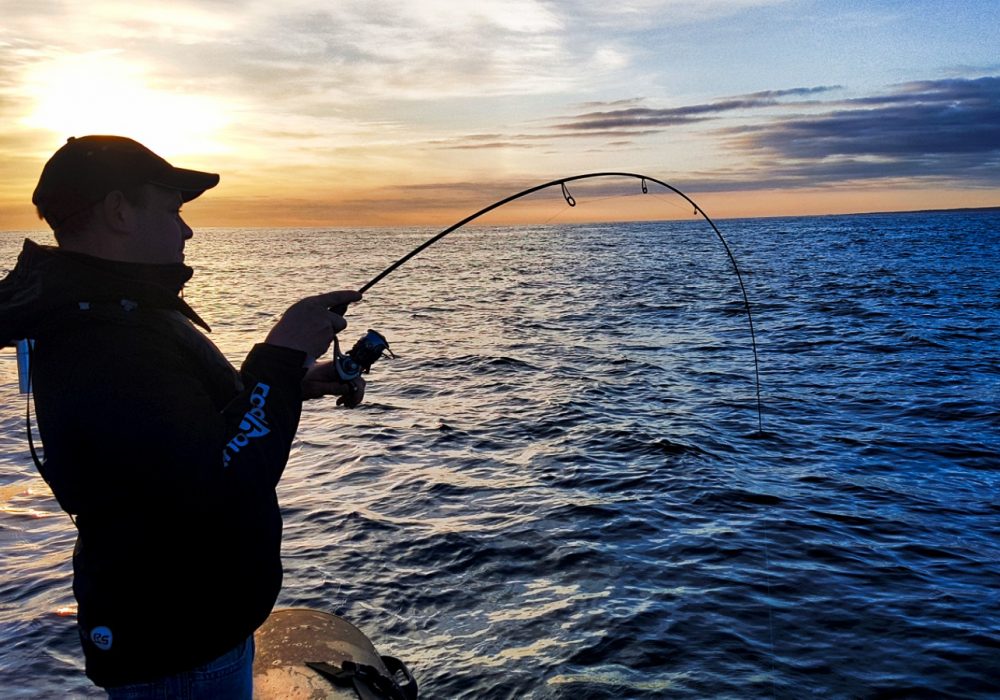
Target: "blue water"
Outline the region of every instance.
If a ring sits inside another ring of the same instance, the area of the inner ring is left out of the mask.
[[[435,246],[374,288],[350,317],[349,340],[371,326],[386,334],[400,358],[375,365],[365,405],[351,412],[324,401],[309,404],[279,493],[286,517],[284,606],[306,605],[340,613],[366,630],[381,650],[406,659],[428,698],[998,697],[1000,688],[1000,212],[956,212],[720,221],[743,271],[754,314],[760,358],[764,433],[758,435],[752,353],[742,299],[728,259],[709,228],[697,222],[466,229]],[[2,697],[98,696],[83,675],[76,645],[68,561],[74,534],[29,465],[12,351],[0,354],[0,685]],[[430,230],[209,230],[188,244],[188,261],[199,269],[185,296],[213,326],[215,342],[236,362],[264,334],[279,310],[303,294],[360,285],[434,232]],[[0,234],[0,269],[11,266],[21,235]]]

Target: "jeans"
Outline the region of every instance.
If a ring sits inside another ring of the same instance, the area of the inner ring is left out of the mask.
[[[246,641],[214,660],[196,668],[152,681],[110,688],[106,688],[110,700],[252,700],[254,644],[252,635]]]

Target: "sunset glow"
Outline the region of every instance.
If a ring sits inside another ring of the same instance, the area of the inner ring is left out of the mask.
[[[1000,205],[1000,126],[997,122],[1000,87],[995,47],[1000,44],[1000,8],[986,1],[957,4],[789,0],[628,0],[610,5],[596,0],[486,0],[474,4],[439,1],[235,3],[186,0],[166,6],[143,1],[38,6],[6,1],[0,37],[0,113],[7,128],[0,142],[0,230],[38,228],[29,199],[42,164],[67,137],[95,133],[124,134],[140,140],[178,165],[220,172],[222,184],[185,211],[196,226],[444,225],[522,187],[583,172],[618,170],[647,173],[683,189],[717,217],[785,215]],[[592,201],[566,218],[662,218],[672,213],[655,201]],[[558,192],[553,202],[499,215],[496,220],[560,216]]]
[[[149,85],[146,71],[139,66],[126,63],[117,52],[95,52],[76,56],[67,56],[34,66],[28,73],[28,95],[34,100],[34,109],[22,120],[27,127],[57,134],[86,134],[95,133],[128,134],[155,150],[167,153],[215,154],[223,150],[220,133],[229,121],[224,115],[224,106],[209,96],[169,91]]]

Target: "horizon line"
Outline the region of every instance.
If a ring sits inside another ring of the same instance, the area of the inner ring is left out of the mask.
[[[711,216],[712,221],[824,218],[897,214],[925,214],[1000,211],[1000,204],[987,206],[919,209],[881,210],[818,214],[797,214],[746,216]],[[310,224],[308,225],[249,226],[231,225],[214,225],[191,227],[203,231],[228,229],[251,230],[294,230],[331,228],[356,230],[367,229],[415,229],[438,228],[441,224],[401,224],[385,226],[350,224],[332,225]],[[464,226],[486,228],[509,228],[523,226],[535,227],[555,225],[560,226],[578,226],[601,224],[622,224],[688,221],[691,217],[639,219],[602,219],[556,222],[530,222],[484,223],[476,221],[470,222]],[[14,229],[0,229],[0,233],[34,233],[51,234],[52,230],[40,228],[35,229],[18,228]]]

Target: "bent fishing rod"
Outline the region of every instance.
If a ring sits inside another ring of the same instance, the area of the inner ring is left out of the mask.
[[[571,207],[576,207],[576,201],[567,188],[567,183],[595,178],[618,177],[640,180],[643,195],[649,192],[647,182],[655,183],[683,198],[710,226],[721,243],[735,271],[742,295],[749,326],[754,363],[757,410],[758,414],[758,430],[762,433],[762,407],[758,355],[750,303],[738,264],[728,244],[716,225],[697,203],[677,188],[656,178],[641,174],[625,172],[595,172],[562,178],[528,188],[497,201],[464,218],[432,237],[385,269],[358,290],[364,293],[408,261],[448,235],[488,213],[505,205],[539,191],[558,186],[567,204]],[[374,331],[370,331],[346,354],[341,354],[335,340],[335,354],[342,377],[355,377],[363,372],[367,372],[383,351],[388,351],[388,344],[382,336]],[[345,304],[332,310],[342,315],[346,310]],[[340,365],[342,361],[345,366],[341,372]]]

